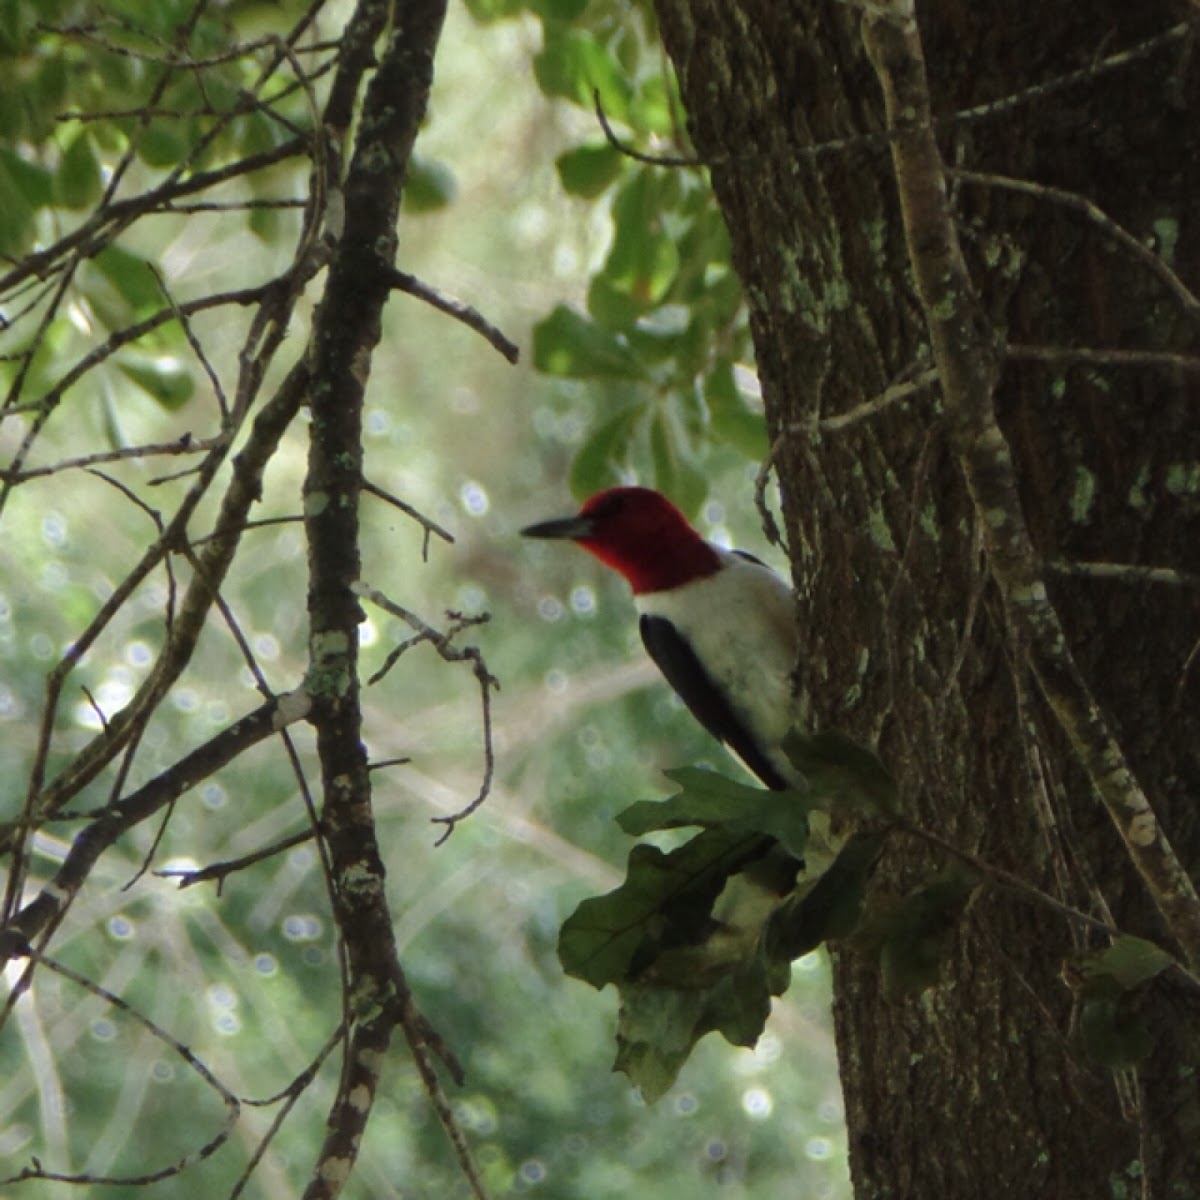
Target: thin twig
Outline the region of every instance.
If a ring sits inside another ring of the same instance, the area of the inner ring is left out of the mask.
[[[107,718],[91,691],[86,684],[80,684],[80,689],[88,703],[100,726],[102,732],[107,733],[108,729]]]
[[[161,293],[173,312],[189,345],[209,380],[217,401],[222,424],[228,423],[230,410],[223,386],[216,371],[203,347],[195,334],[190,320],[177,303],[162,273],[152,264],[148,264]]]
[[[283,525],[298,525],[303,523],[303,515],[262,518],[246,521],[240,528],[239,533],[243,533],[253,530]],[[190,543],[193,548],[198,548],[217,538],[224,536],[224,530],[217,530],[193,538]],[[169,481],[165,479],[149,480],[151,485]]]
[[[937,382],[938,374],[934,367],[921,371],[912,378],[892,385],[876,396],[853,407],[845,412],[822,418],[789,424],[783,428],[773,441],[757,472],[754,490],[755,501],[764,533],[770,544],[784,546],[783,540],[777,523],[766,502],[766,489],[770,475],[779,454],[790,438],[800,436],[814,440],[822,434],[839,433],[859,423],[873,418],[902,402],[906,401]]]
[[[896,830],[936,847],[970,866],[985,878],[1012,892],[1051,910],[1072,921],[1114,938],[1120,935],[1120,930],[1104,921],[1067,904],[1011,872],[988,862],[977,855],[930,831],[907,823],[895,825]]]
[[[267,1130],[256,1145],[236,1183],[229,1194],[229,1200],[237,1200],[242,1194],[251,1177],[285,1120],[301,1097],[316,1077],[320,1068],[336,1047],[344,1042],[346,1027],[341,1023],[317,1054],[313,1061],[276,1095],[262,1100],[242,1099],[243,1105],[263,1107],[283,1102]]]
[[[1124,51],[1092,62],[1087,66],[969,108],[931,118],[926,125],[928,129],[942,130],[968,123],[1003,116],[1020,107],[1038,102],[1059,91],[1091,82],[1111,72],[1124,69],[1194,34],[1189,22],[1182,22]],[[609,144],[625,156],[652,166],[696,168],[759,160],[761,152],[729,155],[714,159],[660,156],[642,153],[622,142],[615,136],[600,105],[598,91],[593,92],[598,118]],[[893,129],[853,135],[790,148],[797,161],[806,161],[829,155],[864,150],[878,152],[888,150],[897,134]],[[893,11],[878,4],[857,4],[861,8],[888,20],[894,19]],[[1200,6],[1200,0],[1192,0],[1193,5]]]
[[[920,372],[912,379],[892,385],[875,397],[859,404],[845,412],[822,418],[815,423],[816,430],[822,433],[840,432],[864,420],[868,420],[899,403],[911,399],[920,392],[937,383],[938,375],[936,368],[929,368]],[[801,432],[812,427],[790,426],[788,432]]]
[[[1200,317],[1200,300],[1158,254],[1110,217],[1086,196],[1053,186],[995,174],[948,167],[945,172],[948,177],[968,184],[1016,192],[1067,207],[1081,213],[1148,268],[1175,296],[1192,317]]]
[[[310,828],[284,838],[266,847],[234,859],[220,861],[199,869],[165,868],[152,872],[157,876],[164,878],[178,878],[180,890],[202,883],[216,881],[218,885],[216,894],[220,895],[224,880],[230,875],[273,857],[287,850],[312,840],[316,832]]]
[[[1004,349],[1005,356],[1013,360],[1036,361],[1067,365],[1092,364],[1096,365],[1141,368],[1149,367],[1188,372],[1200,372],[1200,357],[1168,351],[1134,350],[1106,348],[1056,346],[1039,346],[1009,343]]]
[[[411,757],[407,756],[400,756],[379,760],[373,760],[368,763],[368,770],[373,771],[388,769],[395,766],[409,765],[412,761]]]
[[[20,944],[36,937],[71,904],[102,853],[121,836],[156,813],[249,748],[288,725],[307,716],[310,704],[306,693],[302,689],[262,705],[197,748],[125,798],[102,809],[78,835],[56,873],[7,925],[0,929],[0,964],[19,951]]]
[[[439,292],[414,276],[394,268],[387,268],[386,275],[393,288],[422,300],[439,311],[443,312],[481,335],[509,362],[514,365],[519,362],[520,348],[471,306]]]
[[[382,500],[403,512],[422,526],[424,533],[422,545],[422,561],[428,561],[428,551],[430,534],[435,534],[449,544],[454,544],[455,539],[451,533],[405,501],[364,477],[361,482],[362,490]]]
[[[67,459],[46,466],[27,468],[17,471],[0,468],[0,478],[12,484],[17,484],[75,469],[86,469],[97,464],[127,460],[139,460],[150,457],[166,455],[201,454],[212,450],[218,443],[219,438],[196,439],[189,432],[172,441],[159,443],[151,443],[96,452]],[[110,482],[116,482],[107,476],[101,476]]]
[[[45,278],[55,269],[55,264],[69,253],[77,250],[88,255],[98,253],[142,213],[148,212],[178,197],[205,192],[219,184],[261,170],[306,153],[309,148],[308,139],[294,138],[278,146],[207,172],[199,172],[180,179],[173,178],[138,196],[116,201],[95,213],[52,245],[25,257],[0,279],[0,294],[5,294],[19,283],[32,277]]]
[[[289,198],[248,198],[240,200],[181,203],[168,202],[150,211],[147,215],[188,214],[211,212],[237,212],[253,210],[271,210],[304,209],[308,203],[307,199]]]
[[[598,119],[606,138],[610,145],[624,156],[647,165],[666,167],[684,167],[693,168],[706,166],[705,160],[692,156],[666,156],[654,155],[639,151],[618,139],[608,120],[602,104],[599,89],[593,89],[594,108]]]
[[[431,818],[434,823],[447,826],[434,845],[442,845],[453,831],[458,822],[473,814],[485,801],[491,790],[495,768],[491,712],[491,691],[500,687],[499,680],[489,672],[481,652],[475,645],[459,648],[452,644],[453,638],[464,629],[481,624],[490,619],[487,613],[469,617],[455,612],[447,613],[452,623],[449,631],[439,631],[377,590],[360,581],[352,587],[355,594],[369,601],[402,621],[415,631],[414,636],[392,649],[385,662],[367,682],[372,685],[385,675],[402,653],[419,644],[429,643],[446,662],[469,662],[480,688],[484,758],[484,770],[480,788],[475,798],[458,813]]]
[[[203,1145],[164,1168],[134,1176],[121,1177],[63,1173],[47,1170],[36,1160],[16,1175],[0,1180],[0,1186],[35,1179],[66,1183],[113,1186],[143,1186],[175,1176],[211,1155],[228,1141],[239,1118],[241,1105],[238,1099],[190,1049],[119,996],[62,963],[42,954],[29,945],[23,951],[41,966],[67,979],[122,1012],[177,1054],[220,1098],[225,1107],[225,1118],[219,1130]]]
[[[1046,562],[1047,569],[1057,574],[1088,578],[1105,579],[1129,583],[1149,583],[1190,588],[1200,588],[1200,574],[1169,567],[1157,567],[1132,564],[1103,562],[1054,560]]]

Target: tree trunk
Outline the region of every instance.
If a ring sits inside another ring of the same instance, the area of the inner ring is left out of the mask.
[[[909,819],[1100,921],[1151,939],[1187,962],[1104,808],[1060,703],[996,565],[989,528],[936,384],[856,414],[856,407],[931,368],[931,340],[906,247],[878,77],[864,49],[859,9],[833,0],[656,0],[662,35],[678,74],[695,148],[709,167],[746,289],[799,596],[805,694],[814,728],[836,727],[875,746],[898,780]],[[1079,702],[1093,700],[1186,869],[1200,865],[1200,374],[1195,356],[1200,337],[1200,69],[1177,23],[1197,16],[1186,4],[1105,0],[1085,6],[936,0],[917,12],[956,226],[977,296],[1003,355],[994,409],[1011,454],[1037,570],[1079,670]],[[887,996],[877,967],[849,948],[835,951],[835,1012],[856,1193],[861,1197],[1190,1196],[1200,1191],[1200,995],[1181,971],[1165,971],[1133,998],[1153,1040],[1136,1070],[1109,1071],[1081,1047],[1076,962],[1108,944],[1105,934],[1026,896],[985,884],[954,932],[937,985],[917,997]],[[916,838],[893,834],[872,887],[901,896],[947,860]],[[1119,571],[1112,563],[1171,569],[1178,574]],[[1132,352],[1126,361],[1106,360],[1085,348]]]

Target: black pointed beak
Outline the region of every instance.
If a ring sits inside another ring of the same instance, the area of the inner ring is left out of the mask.
[[[574,516],[537,523],[519,530],[522,536],[546,539],[569,539],[576,540],[589,537],[594,531],[594,524],[590,518],[582,516]]]

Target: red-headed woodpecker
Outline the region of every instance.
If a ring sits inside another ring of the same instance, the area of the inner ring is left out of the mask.
[[[701,724],[730,748],[768,788],[782,789],[802,782],[779,746],[797,717],[796,680],[798,641],[792,592],[782,578],[751,555],[721,549],[702,538],[673,504],[655,490],[620,486],[590,497],[576,516],[540,523],[521,530],[526,537],[571,539],[629,580],[640,617],[640,633],[646,649],[667,680]]]

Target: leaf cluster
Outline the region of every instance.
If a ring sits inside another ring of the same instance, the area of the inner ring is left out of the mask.
[[[1084,959],[1067,970],[1067,978],[1075,989],[1078,1008],[1078,1034],[1084,1049],[1093,1060],[1114,1070],[1135,1066],[1149,1055],[1155,1041],[1142,1006],[1149,984],[1173,963],[1171,956],[1161,948],[1140,937],[1125,934],[1118,937],[1104,950]]]
[[[277,38],[244,36],[255,24],[247,5],[197,7],[183,0],[155,4],[114,3],[101,10],[75,0],[14,0],[0,8],[0,65],[14,101],[0,107],[0,256],[14,263],[40,245],[66,244],[76,232],[83,233],[68,280],[71,304],[41,329],[31,320],[43,298],[38,290],[4,294],[6,326],[12,338],[0,367],[0,378],[8,386],[20,371],[26,393],[51,392],[58,382],[55,366],[74,359],[99,333],[116,339],[110,361],[96,365],[109,393],[121,393],[130,382],[166,410],[179,409],[194,393],[194,372],[182,364],[191,356],[181,322],[160,318],[169,305],[152,248],[157,240],[129,232],[137,217],[163,218],[188,212],[188,204],[167,199],[113,206],[119,184],[131,181],[150,197],[155,183],[209,172],[271,153],[312,128],[307,87],[316,75],[300,65],[312,52],[293,50],[291,59],[280,63]],[[246,171],[240,183],[198,206],[215,211],[223,205],[244,212],[245,227],[266,244],[278,233],[281,209],[295,202],[278,199],[278,174]],[[121,444],[118,413],[109,401],[104,424],[110,445]],[[127,333],[144,325],[135,340]]]
[[[847,937],[859,924],[868,880],[885,842],[887,817],[895,811],[895,788],[876,756],[839,735],[793,735],[791,748],[812,775],[805,786],[777,792],[733,781],[711,771],[683,767],[666,773],[679,790],[663,802],[635,802],[616,818],[623,830],[634,837],[696,827],[701,831],[669,851],[646,841],[630,850],[624,882],[608,894],[584,900],[562,926],[558,951],[566,972],[597,987],[615,983],[621,996],[616,1065],[653,1101],[669,1088],[701,1036],[716,1030],[733,1045],[752,1046],[764,1028],[772,998],[787,990],[791,962],[829,939]],[[858,832],[833,833],[830,820],[873,820],[876,827]]]
[[[544,46],[535,61],[535,78],[545,96],[592,112],[598,107],[606,124],[639,144],[666,149],[668,165],[655,165],[652,154],[634,156],[601,131],[557,157],[556,169],[567,194],[607,206],[613,231],[607,254],[588,282],[585,309],[559,304],[534,326],[532,355],[535,368],[554,379],[588,382],[603,399],[597,421],[575,458],[569,484],[580,497],[617,482],[631,469],[669,494],[688,511],[695,511],[707,493],[705,458],[714,447],[729,447],[750,459],[762,459],[768,448],[764,417],[749,402],[734,370],[752,356],[741,286],[732,267],[728,232],[699,165],[678,166],[687,149],[675,80],[661,57],[651,6],[569,0],[530,2],[476,0],[469,6],[478,19],[492,19],[526,10],[541,21]]]

